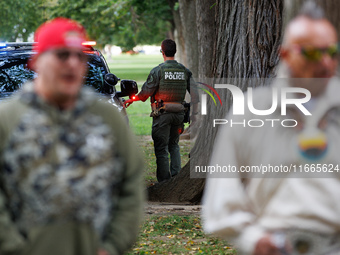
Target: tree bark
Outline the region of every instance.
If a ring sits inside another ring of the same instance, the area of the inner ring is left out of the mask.
[[[213,67],[213,75],[215,84],[223,78],[231,79],[236,78],[269,78],[274,76],[279,59],[278,50],[282,36],[282,22],[283,0],[244,0],[222,1],[217,1],[216,26],[216,36],[213,54],[213,64],[205,68]],[[218,91],[224,105],[216,108],[211,99],[207,104],[208,114],[202,117],[202,126],[196,142],[191,152],[192,156],[191,164],[195,166],[202,166],[207,165],[213,149],[214,142],[218,129],[212,127],[213,119],[224,119],[232,101],[231,94],[226,90]],[[239,83],[233,83],[237,85],[244,91],[248,88],[243,83]]]
[[[279,61],[278,50],[282,36],[282,22],[283,0],[236,0],[224,1],[196,0],[196,15],[198,29],[199,69],[199,81],[205,82],[206,79],[214,77],[214,84],[222,78],[269,78],[275,76],[276,67]],[[212,125],[213,119],[220,119],[225,117],[232,99],[230,94],[223,90],[218,92],[223,102],[223,107],[216,107],[212,101],[208,99],[207,108],[209,114],[202,116],[202,124],[195,144],[191,151],[190,161],[177,176],[169,181],[149,187],[149,199],[156,201],[183,202],[199,202],[204,186],[204,179],[190,178],[190,166],[201,166],[208,165],[217,131]],[[240,83],[239,87],[244,91],[248,88]]]
[[[172,11],[175,28],[174,35],[174,39],[176,43],[177,47],[176,60],[181,63],[185,65],[187,64],[186,50],[185,45],[185,39],[184,35],[183,26],[179,10],[175,8],[177,7],[175,5],[177,1],[178,0],[168,0],[169,5]]]
[[[214,67],[215,60],[216,36],[217,38],[216,32],[217,28],[216,21],[216,12],[217,6],[215,0],[197,0],[196,7],[196,19],[198,35],[198,78],[201,79],[210,78],[214,77],[213,69]]]
[[[193,77],[197,77],[198,73],[198,39],[197,35],[196,16],[196,1],[188,0],[179,0],[179,11],[181,20],[183,35],[185,43],[186,62],[185,66],[193,73]],[[186,102],[190,102],[191,100],[189,93],[186,93],[185,100]],[[184,133],[189,134],[190,132],[190,127],[186,129]]]
[[[268,78],[274,76],[276,66],[279,60],[278,53],[278,49],[281,41],[282,27],[282,15],[283,5],[282,0],[273,0],[269,1],[261,0],[246,0],[242,1],[236,0],[231,1],[218,1],[216,20],[216,44],[214,53],[213,73],[216,82],[221,78]],[[224,118],[229,109],[229,106],[232,101],[231,95],[226,90],[218,91],[223,103],[223,107],[215,107],[214,102],[208,100],[208,115],[203,116],[203,129],[201,129],[197,140],[192,152],[193,155],[199,155],[195,165],[206,165],[211,153],[215,137],[217,133],[217,128],[212,127],[212,120]],[[243,84],[238,84],[244,92],[248,87],[241,87]]]
[[[198,38],[197,34],[196,15],[196,1],[188,0],[179,0],[179,11],[181,19],[181,23],[183,28],[183,35],[185,43],[186,59],[186,67],[192,71],[194,77],[197,77],[198,73]]]

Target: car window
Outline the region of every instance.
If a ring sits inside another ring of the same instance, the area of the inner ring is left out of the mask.
[[[0,92],[2,93],[9,92],[13,92],[19,89],[26,81],[34,79],[36,74],[31,70],[27,68],[26,69],[27,63],[27,58],[9,58],[0,62]]]
[[[89,56],[88,67],[88,72],[85,83],[85,86],[89,86],[96,90],[98,92],[103,93],[104,81],[104,76],[106,73],[105,68],[100,58],[98,57]]]
[[[1,59],[0,60],[0,93],[4,94],[18,90],[26,81],[32,80],[36,77],[36,73],[27,67],[27,62],[29,58],[29,54],[24,56],[13,56]],[[99,56],[95,56],[89,55],[88,66],[88,72],[87,76],[85,80],[85,85],[91,87],[95,90],[100,93],[104,93],[103,89],[104,85],[104,77],[107,72],[103,63]]]

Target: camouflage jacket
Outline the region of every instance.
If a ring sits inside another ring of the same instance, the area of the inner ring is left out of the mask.
[[[15,97],[0,105],[0,249],[0,254],[54,254],[85,255],[96,254],[97,249],[102,248],[113,254],[120,254],[132,244],[136,236],[142,208],[143,197],[141,159],[125,120],[112,106],[97,99],[92,92],[83,89],[73,110],[62,111],[48,104],[34,93],[33,83],[26,85]]]

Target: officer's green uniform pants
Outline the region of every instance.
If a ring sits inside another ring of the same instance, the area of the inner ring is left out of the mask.
[[[152,136],[154,143],[154,147],[156,159],[157,169],[157,178],[158,182],[160,182],[170,178],[175,175],[177,175],[181,168],[180,148],[178,144],[180,135],[183,131],[184,126],[183,122],[184,118],[184,113],[166,113],[153,118],[152,132]],[[170,168],[169,165],[169,152],[170,154]]]

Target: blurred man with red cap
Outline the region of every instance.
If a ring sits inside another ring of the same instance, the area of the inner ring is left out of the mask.
[[[0,106],[0,250],[0,254],[98,255],[121,254],[132,245],[136,237],[142,209],[143,196],[141,160],[134,141],[125,121],[113,107],[98,100],[92,92],[82,86],[87,70],[87,58],[83,51],[82,43],[86,40],[86,33],[83,27],[74,21],[63,18],[58,18],[42,25],[35,34],[35,50],[37,54],[32,58],[29,64],[38,74],[35,80],[25,85],[17,95]]]

